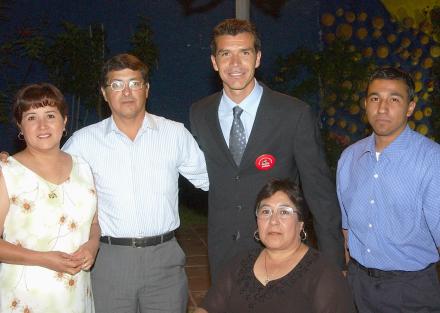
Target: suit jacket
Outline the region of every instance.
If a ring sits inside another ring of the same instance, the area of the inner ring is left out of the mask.
[[[332,178],[326,162],[316,121],[316,116],[307,104],[295,98],[274,91],[263,85],[263,92],[251,133],[239,167],[235,163],[223,136],[218,118],[218,109],[222,94],[221,92],[209,96],[193,104],[190,113],[191,129],[205,155],[210,183],[209,196],[208,231],[208,250],[211,273],[213,280],[221,266],[239,252],[258,246],[252,235],[256,229],[255,204],[256,196],[263,185],[271,178],[289,178],[302,186],[305,199],[314,218],[314,228],[317,236],[319,249],[335,263],[342,266],[343,262],[343,237],[341,231],[341,215]],[[274,166],[268,170],[259,170],[255,164],[257,158],[264,154],[269,154],[276,158]]]

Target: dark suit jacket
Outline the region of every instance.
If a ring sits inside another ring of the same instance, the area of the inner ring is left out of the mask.
[[[250,136],[240,166],[236,166],[223,136],[218,118],[218,109],[222,94],[221,92],[209,96],[192,105],[190,116],[192,132],[205,154],[210,182],[209,197],[208,232],[208,250],[211,274],[214,279],[222,263],[226,262],[239,252],[258,246],[252,235],[256,229],[255,202],[259,190],[271,178],[288,178],[301,184],[306,201],[314,218],[314,226],[320,250],[341,267],[343,263],[343,239],[341,231],[341,215],[332,178],[325,160],[315,114],[307,104],[295,98],[274,91],[264,86],[263,93]],[[270,170],[264,171],[257,169],[254,161],[263,154],[270,154],[276,158],[276,163]]]

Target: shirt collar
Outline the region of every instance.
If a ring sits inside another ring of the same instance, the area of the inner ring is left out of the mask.
[[[407,124],[405,128],[402,132],[396,139],[381,152],[381,155],[385,155],[396,154],[400,153],[408,148],[411,140],[412,131]],[[361,155],[365,153],[371,153],[375,158],[375,151],[376,153],[375,144],[375,135],[373,132],[367,139],[363,148]]]
[[[246,112],[254,116],[255,116],[258,108],[259,100],[263,92],[263,87],[258,83],[256,79],[254,79],[255,83],[254,87],[250,94],[239,103],[240,107]],[[238,104],[229,98],[223,90],[222,98],[219,107],[219,111],[225,111],[229,113],[233,111],[231,110]]]
[[[153,118],[153,116],[147,112],[145,112],[144,120],[143,121],[140,130],[139,128],[139,132],[143,132],[147,129],[157,130],[157,124]],[[105,134],[106,136],[110,134],[111,133],[122,133],[117,126],[114,120],[112,115],[107,120],[107,122]]]

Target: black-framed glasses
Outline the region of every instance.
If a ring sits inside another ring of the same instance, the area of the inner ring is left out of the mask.
[[[142,89],[145,83],[141,81],[137,80],[129,80],[128,82],[120,80],[114,80],[112,81],[106,85],[106,87],[110,87],[113,91],[121,91],[125,89],[127,83],[130,90],[138,90]]]
[[[258,219],[268,220],[274,213],[280,219],[287,219],[292,218],[294,214],[298,214],[299,216],[299,212],[295,209],[291,207],[285,206],[280,206],[274,209],[273,207],[263,205],[256,209],[256,215]]]

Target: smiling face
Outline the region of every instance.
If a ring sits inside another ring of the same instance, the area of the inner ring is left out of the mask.
[[[107,85],[110,85],[112,82],[117,80],[125,82],[125,88],[121,91],[113,91],[110,86],[103,87],[101,90],[105,100],[107,101],[111,110],[113,117],[116,122],[121,121],[133,120],[142,121],[145,115],[145,106],[148,95],[149,85],[145,83],[142,88],[138,90],[133,90],[129,88],[128,83],[133,80],[144,82],[141,71],[134,71],[128,68],[121,70],[109,72],[107,76]]]
[[[298,245],[301,241],[300,236],[300,232],[304,225],[303,221],[299,221],[298,216],[296,213],[286,219],[280,219],[275,213],[268,219],[257,218],[257,222],[260,240],[268,249],[287,250]],[[282,191],[278,191],[268,198],[262,200],[259,206],[260,208],[264,206],[276,211],[281,207],[290,207],[295,209],[295,206],[286,194]]]
[[[21,122],[18,125],[24,137],[28,149],[43,151],[59,149],[61,137],[66,124],[67,118],[62,116],[60,112],[56,106],[42,106],[44,107],[31,108],[23,113]]]
[[[377,79],[372,81],[369,85],[365,102],[365,107],[368,120],[374,131],[376,140],[376,149],[380,152],[387,146],[396,139],[405,128],[407,123],[408,118],[412,115],[416,104],[414,101],[410,101],[408,93],[408,88],[404,81],[395,79]]]
[[[255,50],[254,43],[254,38],[251,33],[245,32],[234,36],[230,35],[222,35],[215,38],[216,48],[215,56],[210,56],[214,70],[219,72],[219,76],[223,82],[223,86],[226,93],[232,100],[238,103],[251,93],[255,85],[254,78],[255,70],[260,64],[261,52]]]

